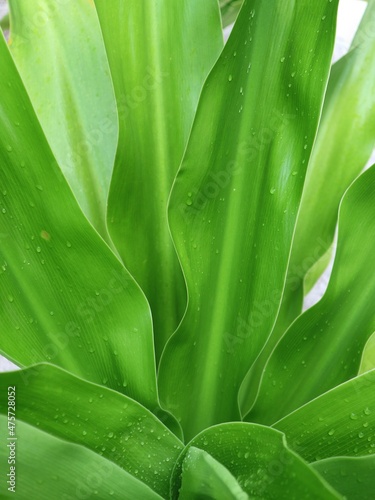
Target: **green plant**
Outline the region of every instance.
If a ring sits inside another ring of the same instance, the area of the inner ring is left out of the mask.
[[[245,0],[227,45],[223,48],[220,13],[216,0],[193,2],[186,0],[58,0],[11,1],[9,47],[0,39],[0,104],[1,225],[0,242],[1,352],[23,369],[0,375],[0,421],[5,437],[0,452],[3,474],[0,498],[12,497],[13,457],[16,453],[16,494],[19,498],[236,499],[259,498],[291,499],[372,498],[374,489],[375,448],[375,377],[373,349],[375,282],[371,270],[375,225],[375,166],[359,176],[375,143],[375,3],[370,3],[349,53],[330,69],[338,0]],[[304,287],[318,280],[330,251],[338,218],[338,243],[332,275],[326,294],[316,306],[301,314]]]

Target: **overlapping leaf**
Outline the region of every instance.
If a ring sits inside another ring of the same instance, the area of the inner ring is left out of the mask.
[[[288,445],[307,461],[311,462],[337,456],[365,456],[369,454],[375,454],[375,443],[374,439],[375,427],[375,369],[345,383],[320,396],[277,422],[273,426],[286,434]]]
[[[237,481],[227,469],[206,452],[192,446],[188,450],[182,464],[181,487],[178,495],[179,500],[188,500],[199,499],[203,497],[208,500],[212,500],[220,498],[222,500],[249,500],[248,496],[242,489]]]
[[[349,500],[372,500],[374,495],[375,487],[375,455],[364,457],[338,457],[326,459],[312,464],[313,468],[320,473],[322,477]]]
[[[108,206],[108,225],[111,236],[127,267],[143,289],[151,305],[154,323],[156,354],[158,359],[167,340],[179,324],[186,306],[186,289],[167,223],[167,203],[173,181],[182,158],[204,80],[219,54],[223,44],[219,10],[216,0],[208,0],[192,4],[190,0],[170,0],[150,1],[96,0],[97,7],[114,83],[120,120],[120,135]]]
[[[22,422],[18,422],[16,429],[16,440],[8,439],[7,444],[15,443],[12,453],[16,458],[16,464],[9,463],[10,447],[4,444],[0,449],[0,461],[3,478],[0,493],[2,499],[11,499],[15,497],[21,500],[28,500],[36,498],[40,500],[49,500],[53,498],[88,498],[94,495],[102,500],[110,500],[114,498],[121,498],[125,500],[132,500],[136,498],[144,500],[157,500],[162,498],[147,486],[113,463],[85,448],[75,444],[69,443],[45,433]],[[7,417],[0,415],[1,435],[5,437],[8,433],[7,424]],[[10,467],[15,467],[15,485],[13,491],[11,482],[12,476],[5,474],[11,474]]]
[[[189,438],[211,424],[239,418],[237,392],[244,376],[266,341],[275,320],[283,287],[294,226],[306,168],[318,121],[331,57],[337,2],[291,2],[250,0],[245,2],[227,45],[205,84],[186,154],[172,191],[169,212],[171,228],[187,281],[189,297],[188,309],[180,327],[168,344],[161,362],[159,380],[164,404],[177,415]]]
[[[243,3],[243,0],[220,0],[220,5],[222,20],[223,28],[234,22]]]
[[[375,18],[375,4],[370,2],[349,53],[333,66],[318,134],[309,166],[294,238],[284,300],[283,309],[291,308],[293,312],[282,311],[286,318],[283,323],[275,326],[283,332],[296,317],[293,311],[297,303],[301,309],[303,297],[303,279],[308,270],[328,249],[332,243],[336,226],[339,203],[346,189],[365,166],[375,146],[375,38],[371,32]]]
[[[242,403],[244,414],[248,411],[254,401],[265,364],[275,346],[290,324],[302,311],[304,288],[304,278],[313,265],[322,257],[332,244],[336,225],[339,203],[343,193],[363,168],[370,156],[375,144],[375,39],[367,23],[374,21],[375,5],[371,4],[368,8],[359,29],[351,51],[335,64],[332,68],[317,138],[309,164],[292,250],[282,303],[277,322],[263,352],[253,367],[243,390]],[[310,281],[313,276],[319,277],[328,263],[325,259],[320,273],[310,274]],[[326,258],[331,256],[329,251]]]
[[[48,141],[59,164],[85,214],[103,237],[107,240],[106,217],[107,199],[117,143],[118,128],[116,106],[105,50],[97,17],[93,3],[86,0],[65,1],[63,6],[54,0],[11,0],[11,28],[10,49]]]
[[[157,418],[138,403],[118,393],[84,381],[60,369],[47,364],[40,364],[22,371],[0,374],[0,391],[5,394],[9,385],[16,387],[17,421],[21,420],[55,436],[83,446],[99,454],[128,472],[165,497],[169,490],[169,481],[174,463],[183,448],[182,444]],[[0,413],[6,415],[8,410],[3,397],[0,403]]]
[[[121,264],[85,218],[66,182],[47,143],[24,87],[2,36],[0,36],[0,96],[0,288],[0,352],[17,364],[23,366],[38,362],[49,361],[87,379],[123,392],[138,400],[152,410],[158,405],[157,400],[151,317],[148,305],[142,293]]]
[[[294,322],[274,350],[266,366],[257,400],[248,417],[249,421],[256,421],[267,424],[275,421],[322,393],[355,376],[358,372],[364,347],[367,341],[375,330],[375,312],[373,306],[375,298],[375,277],[369,270],[369,263],[372,259],[375,240],[375,207],[374,203],[375,183],[375,166],[367,171],[349,188],[340,207],[338,241],[336,257],[328,289],[322,300],[312,308],[307,311]]]
[[[183,462],[191,447],[198,448],[207,452],[217,461],[227,468],[250,498],[267,498],[281,500],[316,498],[323,499],[342,498],[317,474],[313,474],[311,468],[297,455],[287,447],[283,434],[272,429],[254,424],[238,423],[232,423],[215,426],[204,431],[193,439],[180,456],[174,471],[172,481],[172,498],[177,499],[180,486]]]

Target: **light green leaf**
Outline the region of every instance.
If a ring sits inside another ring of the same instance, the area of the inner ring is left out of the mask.
[[[162,498],[147,486],[113,463],[81,446],[63,441],[21,422],[17,422],[16,431],[16,440],[9,440],[0,447],[0,461],[2,474],[1,495],[2,499],[16,498],[22,500],[36,499],[40,500],[86,498],[95,497],[101,500],[110,500],[116,498],[127,500],[141,499],[146,500],[156,500]],[[8,436],[7,417],[0,415],[0,427],[2,436]],[[13,458],[14,451],[16,463],[9,463],[9,457]],[[13,492],[12,475],[15,471],[15,484]]]
[[[179,418],[188,439],[207,426],[220,422],[239,419],[237,392],[246,373],[264,345],[276,318],[285,278],[292,236],[306,168],[316,129],[331,59],[337,3],[324,0],[291,2],[268,0],[252,0],[245,2],[230,38],[204,87],[187,150],[172,191],[169,209],[171,230],[187,281],[189,297],[188,309],[179,328],[166,347],[160,366],[160,389],[164,404]]]
[[[272,429],[254,424],[238,423],[231,423],[215,426],[204,431],[193,439],[184,450],[177,461],[171,482],[172,490],[172,498],[176,500],[181,483],[182,464],[191,447],[199,448],[207,452],[217,461],[227,468],[237,481],[242,489],[253,499],[297,500],[302,499],[336,499],[341,497],[317,474],[296,454],[287,447],[284,435]]]
[[[372,33],[368,31],[368,23],[375,19],[375,3],[370,3],[357,33],[352,50],[335,64],[332,69],[318,134],[309,165],[296,228],[282,307],[291,311],[284,322],[275,325],[281,335],[295,318],[293,303],[296,302],[302,305],[303,291],[303,280],[308,270],[328,249],[332,243],[336,226],[339,203],[346,189],[363,169],[375,147],[375,39]]]
[[[316,462],[311,465],[329,483],[338,491],[344,495],[347,500],[373,500],[375,489],[375,454],[374,456],[350,458],[352,457],[335,457]]]
[[[254,403],[264,367],[274,348],[289,326],[302,311],[304,291],[304,280],[309,271],[306,293],[320,275],[316,268],[311,269],[322,256],[329,258],[327,251],[331,246],[336,226],[339,203],[346,189],[364,167],[375,146],[375,38],[369,35],[367,23],[375,14],[375,4],[367,9],[362,23],[359,27],[354,49],[335,64],[332,68],[317,138],[309,164],[292,250],[282,303],[276,324],[263,352],[254,365],[248,375],[241,392],[241,406],[245,415]],[[324,271],[324,264],[329,262],[323,260],[317,269]]]
[[[64,1],[64,6],[54,0],[12,0],[10,4],[11,26],[10,49],[48,141],[59,164],[86,216],[103,237],[108,240],[106,225],[106,207],[110,180],[112,173],[118,133],[116,105],[105,50],[97,17],[93,3],[87,0]]]
[[[49,361],[87,379],[126,393],[152,410],[158,406],[157,400],[151,317],[148,305],[141,291],[121,264],[85,218],[70,190],[50,150],[4,40],[0,36],[0,65],[1,69],[0,90],[0,238],[0,352],[18,365],[23,366],[45,361]]]
[[[188,450],[182,464],[181,488],[178,495],[179,500],[189,500],[198,499],[215,500],[220,498],[220,500],[249,500],[248,496],[242,489],[234,477],[226,468],[204,451],[192,446]]]
[[[375,453],[375,442],[374,438],[375,424],[375,369],[355,378],[331,390],[315,399],[274,424],[274,427],[285,433],[288,445],[309,462],[337,456],[362,456]]]
[[[297,319],[279,342],[266,365],[257,400],[247,419],[266,424],[274,422],[315,397],[356,375],[359,369],[363,350],[367,341],[375,330],[375,312],[373,306],[375,298],[375,276],[369,272],[369,263],[372,259],[375,240],[375,207],[374,203],[375,183],[375,166],[364,173],[348,190],[340,207],[337,251],[333,269],[327,291],[320,302]]]
[[[219,2],[220,6],[222,19],[222,23],[223,27],[225,27],[234,22],[242,5],[244,0],[220,0]]]
[[[0,374],[0,392],[5,395],[9,386],[14,386],[16,393],[16,411],[17,421],[21,420],[55,436],[86,447],[113,462],[164,496],[168,494],[170,477],[174,463],[183,448],[182,443],[151,413],[135,401],[120,394],[97,385],[86,382],[60,369],[47,364],[42,364],[20,371]],[[7,415],[8,408],[3,397],[0,402],[0,413]]]
[[[154,324],[156,353],[158,359],[166,342],[179,323],[186,307],[186,287],[170,234],[167,219],[167,203],[172,185],[183,155],[204,80],[223,47],[219,8],[216,0],[206,0],[192,4],[190,0],[166,0],[141,2],[137,0],[95,0],[97,7],[113,78],[119,112],[120,128],[119,142],[108,204],[108,225],[110,234],[125,264],[145,292],[151,306]]]
[[[365,346],[363,352],[360,366],[359,370],[359,374],[364,373],[374,368],[375,368],[375,334],[372,334]]]

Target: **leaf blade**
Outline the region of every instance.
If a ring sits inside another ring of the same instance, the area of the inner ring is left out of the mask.
[[[180,418],[187,436],[191,438],[203,428],[218,422],[239,419],[237,391],[248,369],[259,353],[271,330],[276,316],[283,286],[295,219],[301,193],[306,162],[315,132],[330,60],[337,4],[333,2],[287,4],[270,2],[246,1],[227,45],[205,84],[185,156],[171,194],[169,216],[172,233],[185,273],[189,295],[188,309],[179,328],[167,345],[159,370],[159,385],[164,404]],[[324,33],[324,43],[316,38],[316,29],[324,12],[327,16],[327,29]],[[297,92],[287,91],[294,67]],[[311,70],[320,75],[316,80],[308,79],[303,75]],[[299,37],[299,31],[306,23],[312,31]],[[252,138],[256,130],[261,130],[260,145]],[[256,309],[260,306],[268,308],[264,316]],[[271,41],[266,33],[270,31],[276,34]],[[314,22],[303,23],[307,14]],[[315,51],[312,58],[307,39]],[[247,187],[252,186],[252,197],[248,196]],[[225,114],[225,127],[221,126]],[[272,262],[272,274],[268,262]]]
[[[1,498],[13,498],[15,492],[17,497],[22,500],[29,500],[37,495],[40,500],[52,498],[74,498],[97,494],[103,500],[109,500],[120,497],[129,500],[140,498],[147,500],[157,500],[162,498],[145,485],[114,464],[85,448],[56,438],[22,422],[17,422],[17,441],[15,446],[17,455],[15,490],[9,490],[12,484],[6,489],[2,486]],[[0,462],[3,466],[1,470],[8,470],[14,466],[8,463],[9,448],[2,446],[0,452]],[[0,427],[4,436],[7,431],[7,417],[0,415]]]
[[[362,353],[367,341],[375,329],[375,318],[371,305],[374,295],[374,281],[368,271],[368,263],[373,253],[373,245],[375,238],[373,195],[375,188],[375,168],[373,167],[358,178],[348,190],[340,206],[338,244],[333,270],[327,291],[320,302],[300,316],[291,326],[277,345],[266,366],[257,399],[247,418],[265,423],[272,423],[315,397],[357,375],[360,365]],[[335,356],[335,364],[332,363],[333,352]]]
[[[186,291],[183,276],[170,235],[167,219],[167,203],[173,181],[183,154],[203,83],[223,45],[219,10],[216,0],[195,3],[193,9],[189,0],[167,0],[144,3],[134,0],[128,2],[95,0],[108,55],[119,109],[120,136],[108,203],[108,225],[111,236],[124,262],[147,296],[153,313],[156,353],[158,360],[167,340],[177,327],[186,307]]]
[[[11,52],[51,148],[84,213],[105,240],[110,243],[106,226],[106,205],[117,142],[118,130],[116,105],[106,55],[94,6],[86,0],[70,1],[62,8],[52,0],[37,0],[31,3],[15,0],[10,3],[11,33],[9,45]]]
[[[82,380],[52,365],[42,364],[20,371],[0,374],[0,386],[5,393],[9,385],[16,386],[17,412],[17,419],[42,430],[54,436],[85,447],[117,465],[164,497],[169,492],[169,481],[174,463],[183,447],[181,442],[151,413],[134,400],[108,389]],[[0,401],[0,413],[6,416],[8,410],[5,401]],[[163,418],[162,411],[159,416]]]
[[[127,393],[151,409],[158,406],[151,320],[149,308],[144,296],[129,274],[85,218],[65,180],[47,143],[29,99],[4,40],[0,36],[0,58],[3,77],[0,82],[1,103],[0,110],[1,135],[0,140],[1,224],[0,272],[1,294],[1,353],[20,366],[49,361],[87,379]]]

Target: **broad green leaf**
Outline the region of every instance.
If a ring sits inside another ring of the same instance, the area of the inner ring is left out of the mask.
[[[2,475],[2,480],[0,488],[0,495],[2,499],[9,499],[16,498],[22,500],[39,499],[37,500],[90,498],[95,497],[101,500],[111,500],[117,498],[128,500],[140,499],[145,500],[155,500],[163,498],[147,486],[113,463],[83,447],[75,444],[69,443],[45,433],[22,422],[16,422],[16,440],[4,440],[8,436],[7,417],[0,416],[0,424],[1,434],[4,438],[0,451],[0,459]],[[9,456],[13,457],[13,451],[16,457],[16,464],[8,463]],[[13,492],[12,476],[6,476],[15,472],[15,484]]]
[[[234,477],[226,468],[213,458],[206,452],[192,446],[188,449],[182,465],[181,487],[178,495],[179,500],[191,500],[198,499],[215,500],[220,498],[220,500],[249,500],[248,496],[242,489]]]
[[[285,433],[288,445],[309,462],[337,456],[364,456],[370,454],[375,454],[375,442],[374,438],[375,426],[375,369],[345,383],[331,390],[315,399],[274,424],[274,427]]]
[[[158,404],[157,400],[151,317],[148,305],[142,293],[128,273],[85,218],[65,180],[48,145],[2,35],[0,37],[0,131],[0,318],[0,352],[15,363],[22,366],[45,361],[49,361],[87,379],[123,392],[153,410]]]
[[[167,203],[172,185],[183,155],[204,80],[223,47],[219,8],[216,0],[195,1],[193,8],[191,0],[127,0],[95,0],[110,64],[119,113],[120,127],[119,143],[108,202],[108,225],[110,234],[124,262],[145,293],[150,303],[154,323],[156,354],[158,360],[166,342],[179,323],[186,307],[186,288],[167,222]]]
[[[319,472],[322,477],[349,500],[373,500],[375,489],[375,455],[366,457],[336,457],[313,463],[312,467]]]
[[[340,208],[337,252],[331,277],[326,293],[320,302],[307,311],[294,322],[274,350],[266,366],[256,402],[249,415],[247,420],[268,424],[274,422],[320,394],[357,375],[360,365],[362,353],[366,343],[375,330],[375,312],[373,306],[375,299],[375,277],[369,270],[369,264],[372,260],[375,241],[375,207],[374,203],[375,183],[375,166],[367,171],[348,189]]]
[[[175,462],[183,447],[182,443],[151,413],[134,400],[115,392],[97,385],[83,381],[60,369],[47,364],[42,364],[20,371],[0,374],[0,392],[5,395],[9,386],[15,386],[17,407],[16,411],[17,421],[21,420],[55,436],[85,447],[101,455],[122,468],[149,486],[160,494],[166,496],[169,490],[169,479]],[[0,413],[7,415],[8,408],[3,397],[0,402]]]
[[[198,448],[207,452],[217,461],[228,470],[251,499],[273,499],[277,500],[306,499],[333,499],[342,498],[296,454],[288,448],[283,434],[268,427],[238,422],[218,425],[204,431],[193,439],[184,450],[177,461],[171,482],[172,490],[172,499],[177,499],[178,492],[181,485],[181,477],[183,462],[192,447]]]
[[[326,254],[332,243],[336,226],[339,203],[346,189],[364,167],[375,146],[375,39],[368,30],[367,23],[375,16],[375,5],[370,5],[358,30],[354,49],[335,64],[332,68],[317,138],[309,164],[293,244],[282,304],[276,324],[264,350],[252,368],[242,389],[242,403],[243,413],[247,413],[254,401],[264,367],[276,344],[296,317],[302,313],[304,289],[304,280],[308,272],[321,257]],[[311,278],[320,276],[315,270],[309,276],[311,288]]]
[[[12,0],[10,4],[11,24],[10,48],[11,52],[51,148],[85,215],[104,238],[108,239],[106,225],[106,211],[107,199],[117,143],[118,129],[116,106],[105,50],[93,2],[86,0],[63,1],[47,0]]]
[[[223,27],[225,27],[234,22],[242,5],[244,0],[220,0],[219,2],[220,6],[222,19],[222,23]]]
[[[324,0],[291,2],[268,0],[245,1],[230,38],[204,87],[186,153],[171,194],[169,216],[172,233],[187,281],[189,300],[187,311],[179,328],[166,347],[160,366],[160,389],[164,403],[180,420],[188,438],[210,425],[220,422],[239,419],[237,392],[247,371],[263,347],[275,321],[284,283],[294,226],[306,168],[318,121],[332,52],[337,3]]]
[[[336,226],[339,203],[346,189],[362,170],[370,157],[375,145],[375,37],[368,30],[368,23],[375,21],[375,3],[370,3],[359,28],[351,51],[333,66],[325,100],[319,131],[307,172],[306,181],[295,233],[282,307],[292,312],[288,315],[286,311],[286,322],[278,323],[275,328],[279,332],[278,339],[295,318],[294,307],[295,301],[302,306],[303,294],[303,280],[308,270],[328,249],[332,243]]]

